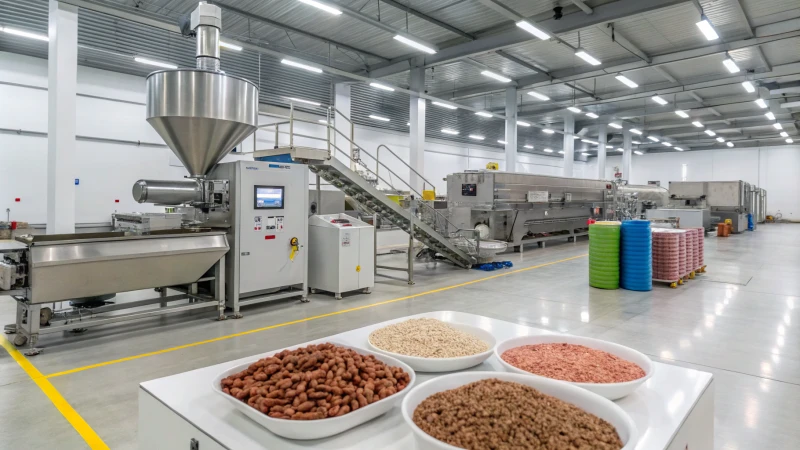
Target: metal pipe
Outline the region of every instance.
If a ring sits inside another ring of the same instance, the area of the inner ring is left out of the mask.
[[[204,26],[197,26],[196,33],[196,67],[203,70],[220,71],[220,56],[219,41],[220,29],[213,26]]]
[[[150,203],[172,205],[177,205],[192,202],[198,202],[202,201],[202,186],[201,182],[194,180],[168,181],[169,180],[139,180],[134,185],[132,189],[133,199],[139,203]]]

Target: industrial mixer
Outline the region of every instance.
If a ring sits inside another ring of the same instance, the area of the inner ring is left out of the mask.
[[[219,71],[221,12],[218,6],[200,3],[191,16],[191,28],[197,39],[195,68],[156,71],[147,77],[146,118],[188,170],[190,176],[180,181],[139,180],[133,187],[133,196],[138,202],[178,206],[180,229],[157,229],[156,224],[175,223],[173,214],[160,216],[121,214],[115,219],[125,224],[122,231],[106,233],[28,236],[12,241],[0,241],[0,295],[10,295],[17,301],[17,324],[6,326],[6,333],[18,333],[15,342],[20,345],[27,341],[34,355],[39,334],[80,330],[92,326],[193,309],[215,307],[221,319],[225,318],[224,309],[228,305],[239,318],[239,307],[244,303],[296,296],[306,299],[307,262],[304,249],[307,241],[308,173],[306,166],[245,161],[219,164],[225,155],[258,127],[258,87],[251,82]],[[130,301],[106,302],[112,294],[155,287],[160,293],[159,297]],[[55,302],[70,301],[72,307],[57,310]],[[240,301],[244,295],[260,295],[256,300]],[[132,308],[136,310],[124,314],[119,311]],[[179,293],[168,296],[167,288]]]

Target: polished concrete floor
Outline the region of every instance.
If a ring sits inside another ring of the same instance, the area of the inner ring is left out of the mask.
[[[463,285],[497,273],[460,270],[444,264],[417,264],[416,286],[409,286],[403,281],[380,277],[373,294],[348,296],[339,302],[326,295],[313,295],[307,304],[291,301],[247,307],[244,319],[214,322],[209,313],[155,319],[94,329],[82,335],[48,335],[40,341],[46,352],[29,360],[45,375],[328,313],[458,285],[451,288],[402,300],[80,371],[50,379],[54,386],[111,448],[136,449],[137,383],[306,341],[380,321],[426,311],[458,310],[555,330],[605,339],[631,346],[660,361],[712,372],[716,379],[715,448],[729,450],[770,450],[795,449],[800,447],[800,262],[800,225],[772,224],[761,226],[757,232],[705,240],[708,273],[675,290],[659,284],[650,292],[604,291],[587,287],[587,257],[587,242],[550,244],[544,249],[529,249],[523,254],[506,254],[516,268],[535,268]],[[0,350],[0,449],[47,448],[86,448],[84,442],[37,386],[4,351]],[[0,321],[10,323],[14,317],[12,300],[0,296]],[[401,256],[388,256],[380,261],[401,263]]]

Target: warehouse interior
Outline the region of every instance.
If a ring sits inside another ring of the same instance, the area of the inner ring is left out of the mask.
[[[779,450],[797,448],[800,392],[799,330],[800,208],[800,4],[793,0],[228,0],[0,0],[0,269],[0,402],[0,448],[128,449],[473,448],[537,448]],[[518,410],[541,407],[570,411],[563,429],[547,427]],[[459,396],[497,399],[491,419],[512,424],[510,429],[480,421],[484,414]],[[571,432],[597,424],[609,433],[577,436]],[[543,407],[539,395],[556,397]]]

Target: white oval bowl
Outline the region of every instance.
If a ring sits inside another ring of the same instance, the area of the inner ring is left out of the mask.
[[[496,372],[480,372],[476,371],[444,375],[427,381],[413,388],[403,400],[401,409],[404,420],[412,430],[417,450],[454,450],[459,448],[433,438],[413,423],[413,414],[418,405],[427,398],[436,393],[453,389],[479,380],[493,378],[525,385],[532,387],[543,393],[574,405],[592,414],[605,420],[615,427],[624,445],[622,450],[633,450],[638,440],[638,432],[634,422],[618,405],[596,394],[556,380],[512,373]]]
[[[428,358],[405,355],[384,350],[373,345],[367,336],[367,343],[368,347],[375,352],[384,354],[399,360],[407,364],[416,371],[423,372],[446,372],[462,370],[475,366],[482,363],[492,355],[496,344],[496,338],[488,331],[474,326],[453,322],[443,321],[457,330],[470,334],[488,344],[488,348],[486,351],[473,355],[449,358]]]
[[[403,362],[391,357],[364,349],[330,341],[326,341],[341,347],[349,348],[361,354],[372,355],[387,365],[399,367],[410,375],[410,381],[406,388],[395,394],[346,414],[342,416],[308,421],[282,419],[272,418],[267,415],[230,395],[223,392],[220,384],[221,380],[230,375],[243,371],[256,361],[278,353],[283,350],[277,351],[269,355],[254,357],[251,361],[232,367],[218,375],[212,382],[212,390],[230,402],[234,407],[271,432],[284,438],[300,440],[309,440],[329,437],[343,432],[375,418],[391,410],[412,388],[416,379],[414,370]],[[310,345],[305,344],[287,349],[292,350]]]
[[[593,392],[611,400],[617,400],[630,394],[653,375],[655,367],[650,358],[640,352],[625,346],[606,341],[584,337],[567,335],[549,334],[551,335],[526,336],[509,339],[498,344],[495,350],[495,355],[500,363],[507,371],[539,378],[550,379],[518,368],[508,363],[502,359],[502,355],[505,351],[520,346],[553,343],[564,343],[580,345],[594,349],[604,351],[638,365],[644,370],[646,376],[632,381],[617,383],[584,383],[555,380],[571,384]]]

